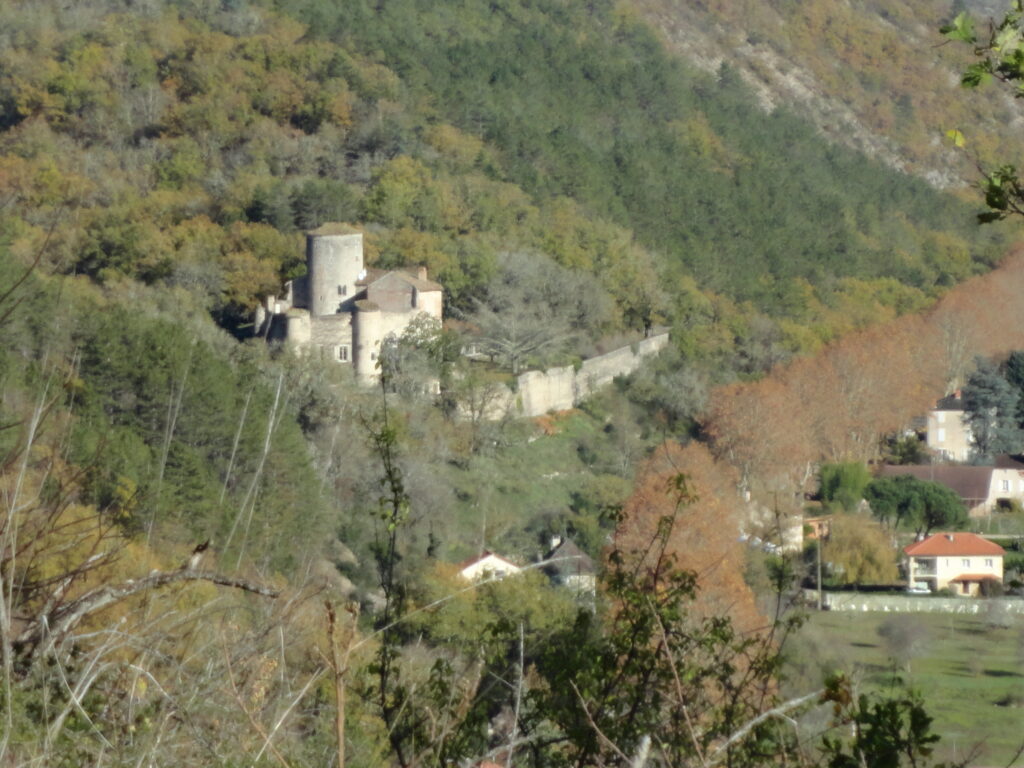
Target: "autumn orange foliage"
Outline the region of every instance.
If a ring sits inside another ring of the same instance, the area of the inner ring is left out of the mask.
[[[812,478],[818,462],[868,460],[877,457],[882,436],[905,428],[953,386],[962,382],[974,356],[997,357],[1024,346],[1024,262],[1024,252],[1010,255],[999,269],[954,288],[927,314],[902,317],[844,337],[815,357],[803,357],[777,368],[761,381],[724,386],[714,391],[702,424],[716,458],[733,466],[739,474],[739,487],[764,500],[779,498],[779,491],[788,489],[796,500]]]
[[[742,504],[737,494],[735,473],[726,465],[715,460],[705,446],[694,442],[683,448],[675,443],[665,443],[641,468],[634,493],[625,506],[623,517],[615,536],[615,548],[628,556],[632,553],[647,553],[656,537],[663,519],[672,519],[672,528],[667,541],[667,552],[675,558],[676,566],[697,573],[699,596],[693,610],[698,616],[729,615],[740,630],[749,630],[764,624],[755,607],[753,595],[743,580],[744,560],[742,546],[738,540],[738,520]],[[685,494],[675,479],[685,476]]]

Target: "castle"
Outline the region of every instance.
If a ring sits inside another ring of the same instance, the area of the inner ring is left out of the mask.
[[[255,327],[270,340],[282,341],[301,349],[314,350],[340,364],[351,365],[358,379],[369,384],[380,378],[377,363],[381,342],[390,334],[399,334],[417,317],[424,314],[441,321],[443,305],[442,286],[427,279],[425,267],[394,270],[368,269],[364,267],[362,234],[343,225],[326,224],[307,233],[306,255],[307,274],[288,283],[283,298],[270,297],[257,313]]]

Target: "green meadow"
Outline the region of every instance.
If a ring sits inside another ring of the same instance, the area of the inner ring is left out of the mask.
[[[1007,615],[994,604],[995,608],[977,615],[826,612],[812,614],[788,647],[789,685],[794,693],[811,682],[809,675],[841,670],[851,676],[863,690],[878,690],[891,684],[895,674],[922,694],[934,721],[934,731],[943,737],[936,750],[940,759],[962,759],[976,749],[971,765],[1007,765],[1024,742],[1024,617]]]

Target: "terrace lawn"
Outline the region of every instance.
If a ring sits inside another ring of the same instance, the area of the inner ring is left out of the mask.
[[[982,751],[971,761],[971,765],[1006,765],[1024,741],[1024,624],[1021,617],[1000,617],[999,622],[984,615],[968,617],[950,614],[914,614],[834,612],[814,612],[787,651],[793,683],[805,687],[823,672],[843,670],[868,689],[883,687],[892,678],[894,667],[914,687],[923,694],[927,709],[934,718],[933,729],[943,737],[936,750],[938,759],[963,758],[975,744],[982,744]],[[878,630],[887,623],[892,639],[888,641]]]

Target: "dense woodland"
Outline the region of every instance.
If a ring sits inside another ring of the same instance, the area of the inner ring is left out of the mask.
[[[150,2],[8,3],[0,7],[0,539],[1,763],[442,765],[491,759],[520,766],[629,765],[646,755],[664,765],[854,764],[924,759],[932,739],[919,699],[898,688],[891,699],[858,698],[847,679],[820,674],[783,701],[781,644],[794,625],[779,602],[797,575],[785,562],[751,562],[738,540],[745,490],[761,511],[793,511],[822,463],[866,459],[982,356],[1024,347],[1016,328],[1024,262],[1008,257],[1013,226],[975,227],[976,205],[830,142],[795,111],[765,111],[731,66],[704,73],[673,56],[639,15],[613,2],[197,2]],[[341,368],[252,339],[252,310],[304,269],[302,231],[331,220],[358,226],[374,266],[424,264],[444,287],[449,326],[395,341],[381,390],[359,390]],[[653,324],[670,326],[674,344],[657,361],[571,412],[529,421],[480,419],[479,399],[518,366],[565,363],[632,338]],[[531,569],[520,579],[466,588],[452,564],[490,547],[527,565],[542,557],[552,534],[568,535],[603,566],[599,596],[581,604]],[[540,317],[559,340],[482,369],[459,358],[462,342],[499,331],[503,314]],[[784,717],[825,702],[836,730],[794,729]],[[443,382],[439,399],[415,383],[422,374]],[[886,722],[900,733],[872,740]]]

